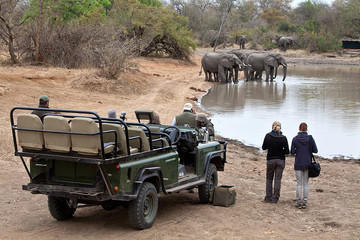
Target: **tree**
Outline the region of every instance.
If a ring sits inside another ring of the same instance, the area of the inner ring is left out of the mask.
[[[224,1],[225,6],[223,11],[220,23],[219,31],[215,39],[215,42],[213,51],[215,51],[216,50],[217,42],[225,26],[226,21],[230,13],[234,3],[233,0],[226,0],[228,1]]]
[[[339,13],[339,19],[343,26],[342,26],[341,30],[343,31],[343,35],[349,37],[356,38],[360,38],[360,1],[358,0],[339,0],[334,3],[334,6],[338,9]]]
[[[260,17],[266,21],[269,25],[274,25],[279,22],[284,21],[285,21],[285,17],[279,9],[270,8],[266,8],[261,14]]]
[[[16,64],[19,62],[18,57],[15,52],[15,40],[16,38],[14,29],[18,27],[21,23],[13,23],[20,19],[14,19],[15,16],[16,18],[16,13],[18,5],[20,1],[21,0],[2,0],[0,3],[0,38],[8,47],[9,54],[11,59],[12,64]]]

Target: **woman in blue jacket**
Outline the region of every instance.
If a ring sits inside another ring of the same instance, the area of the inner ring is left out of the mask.
[[[309,191],[309,167],[311,163],[312,153],[317,153],[318,151],[315,141],[312,136],[307,133],[308,129],[306,123],[301,123],[299,127],[299,131],[297,135],[293,138],[291,146],[291,155],[296,154],[295,159],[294,168],[296,175],[297,184],[296,193],[296,207],[301,208],[307,208],[307,203]]]

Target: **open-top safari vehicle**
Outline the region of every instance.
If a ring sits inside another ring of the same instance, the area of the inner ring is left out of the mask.
[[[158,192],[168,194],[192,188],[198,188],[200,202],[207,203],[212,200],[212,191],[217,185],[217,171],[223,171],[226,160],[226,142],[222,141],[203,142],[199,141],[196,129],[190,128],[151,124],[153,117],[153,111],[136,111],[138,123],[126,122],[121,119],[107,118],[100,117],[96,112],[55,109],[43,109],[23,107],[16,107],[11,110],[10,116],[15,152],[15,156],[19,156],[31,181],[22,188],[34,194],[44,194],[48,196],[48,205],[51,215],[56,219],[62,221],[72,217],[78,206],[100,205],[106,210],[114,210],[119,204],[128,207],[131,226],[138,229],[150,228],[156,218],[158,205]],[[48,112],[41,119],[30,112],[34,110],[42,110]],[[142,120],[150,121],[146,124],[141,123]]]

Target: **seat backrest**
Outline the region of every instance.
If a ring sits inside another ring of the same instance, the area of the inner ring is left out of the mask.
[[[157,132],[161,132],[161,131],[160,127],[152,126],[149,127],[149,128],[152,133]],[[154,134],[152,134],[152,139],[155,139],[160,138],[160,135]]]
[[[101,143],[99,134],[95,135],[81,135],[71,134],[72,150],[80,154],[91,155],[97,155],[100,149]],[[94,120],[87,118],[79,117],[75,117],[77,118],[72,119],[70,126],[71,126],[71,132],[78,133],[98,133],[99,129],[97,125]]]
[[[165,147],[169,146],[169,145],[168,141],[164,138],[160,137],[162,136],[157,134],[152,134],[153,146],[154,147]],[[157,133],[161,132],[161,131],[160,127],[152,126],[149,127],[151,132],[153,133],[157,132]],[[157,139],[161,138],[161,141],[157,140]],[[155,140],[157,141],[154,141]]]
[[[32,150],[42,150],[43,148],[44,143],[43,132],[27,131],[18,130],[18,138],[19,144],[22,148]],[[37,115],[33,114],[20,114],[17,118],[17,127],[20,128],[38,130],[43,130],[43,125],[40,119]]]
[[[139,128],[135,127],[130,127],[128,128],[129,138],[139,136],[140,138],[140,139],[136,139],[130,140],[130,146],[133,148],[138,148],[141,152],[150,150],[150,145],[148,140],[143,130]],[[141,138],[141,149],[140,146],[140,140]]]
[[[54,133],[48,133],[44,132],[44,134],[45,148],[55,152],[70,152],[71,144],[71,139],[70,134]],[[65,118],[61,116],[55,116],[49,115],[51,116],[45,116],[43,125],[45,130],[57,131],[62,132],[71,132],[70,126]]]
[[[103,131],[114,130],[116,131],[117,139],[117,143],[120,155],[124,154],[128,154],[127,152],[126,135],[124,130],[121,125],[118,124],[104,123],[103,122],[102,127]],[[115,134],[111,132],[109,133],[104,133],[104,142],[115,142]]]

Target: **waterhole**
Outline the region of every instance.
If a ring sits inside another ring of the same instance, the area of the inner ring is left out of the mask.
[[[201,106],[207,111],[213,114],[211,118],[217,134],[228,138],[240,140],[246,144],[260,148],[265,134],[271,130],[272,123],[276,120],[282,122],[282,132],[287,138],[290,146],[293,137],[297,134],[300,122],[308,123],[308,133],[314,137],[319,151],[318,155],[331,158],[335,157],[354,158],[360,159],[360,66],[304,66],[289,66],[286,80],[282,82],[281,69],[278,77],[272,83],[261,80],[247,82],[241,81],[237,84],[223,84],[215,85],[206,95],[201,98]]]

